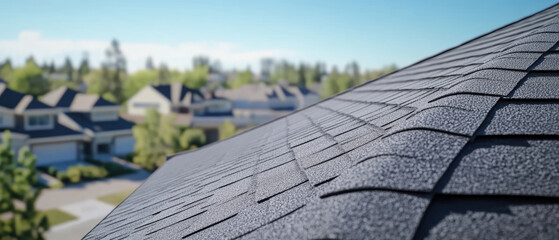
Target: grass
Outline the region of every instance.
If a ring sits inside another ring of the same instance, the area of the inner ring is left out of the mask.
[[[76,217],[70,214],[64,212],[58,209],[53,209],[49,210],[43,211],[41,213],[47,216],[49,223],[50,226],[53,226],[62,223],[72,220],[76,219]]]
[[[131,189],[127,190],[111,194],[103,196],[98,198],[98,200],[111,204],[116,206],[117,205],[119,204],[132,193],[135,189]]]

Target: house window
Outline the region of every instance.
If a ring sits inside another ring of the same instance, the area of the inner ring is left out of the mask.
[[[118,118],[118,112],[116,111],[95,111],[90,114],[92,114],[91,117],[93,121],[108,121],[117,120]]]
[[[153,103],[137,102],[139,103],[134,103],[133,106],[139,108],[158,108],[159,104],[157,103]]]
[[[104,143],[102,144],[98,144],[97,147],[97,151],[99,154],[103,154],[110,153],[110,147],[108,143]]]
[[[50,116],[48,115],[34,115],[28,117],[28,125],[31,127],[35,127],[48,126],[50,123]]]

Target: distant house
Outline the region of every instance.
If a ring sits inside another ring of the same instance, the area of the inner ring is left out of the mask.
[[[300,109],[311,105],[319,101],[320,101],[320,97],[316,92],[304,87],[297,87],[289,86],[291,87],[287,87],[288,91],[289,91],[294,94],[297,98],[298,103],[297,108]]]
[[[131,115],[135,115],[144,116],[147,109],[154,108],[161,114],[166,115],[172,113],[189,113],[198,108],[201,108],[204,97],[199,91],[185,87],[182,83],[171,83],[173,84],[155,86],[149,85],[143,88],[129,99],[127,103],[127,112]]]
[[[42,101],[51,106],[59,110],[58,118],[60,122],[76,131],[82,132],[88,137],[89,141],[84,142],[83,149],[84,154],[96,158],[102,158],[115,155],[124,155],[133,151],[135,142],[132,132],[133,123],[123,119],[119,115],[120,105],[112,103],[104,99],[97,95],[79,93],[66,87],[61,87],[48,93],[42,97]]]
[[[28,146],[33,154],[37,156],[37,165],[49,165],[61,162],[74,161],[81,160],[84,156],[82,150],[82,143],[88,140],[86,135],[81,132],[64,125],[60,123],[59,110],[43,103],[29,95],[25,95],[6,88],[6,84],[0,84],[0,130],[2,133],[6,130],[12,131],[12,148],[16,154],[22,146]]]
[[[244,85],[237,89],[221,89],[216,91],[216,96],[224,98],[233,102],[233,114],[238,117],[245,117],[250,118],[252,122],[257,124],[265,122],[286,114],[292,111],[311,105],[319,100],[318,95],[307,89],[300,87],[294,87],[278,85],[267,85],[263,83]]]

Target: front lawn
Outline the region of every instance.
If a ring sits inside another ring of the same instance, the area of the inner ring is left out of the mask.
[[[69,221],[76,219],[76,217],[72,215],[62,211],[58,209],[52,209],[50,210],[42,211],[41,213],[45,215],[48,219],[49,225],[52,226]]]
[[[98,198],[98,200],[111,204],[116,206],[117,205],[119,204],[131,194],[135,189],[131,189],[127,190],[111,194],[103,196]]]

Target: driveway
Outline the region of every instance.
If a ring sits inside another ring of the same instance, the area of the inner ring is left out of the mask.
[[[149,172],[142,170],[137,170],[137,172],[135,173],[112,178],[74,184],[57,189],[44,189],[36,203],[36,209],[41,210],[46,210],[54,208],[57,208],[74,203],[96,198],[110,194],[130,189],[137,188],[151,174]]]

